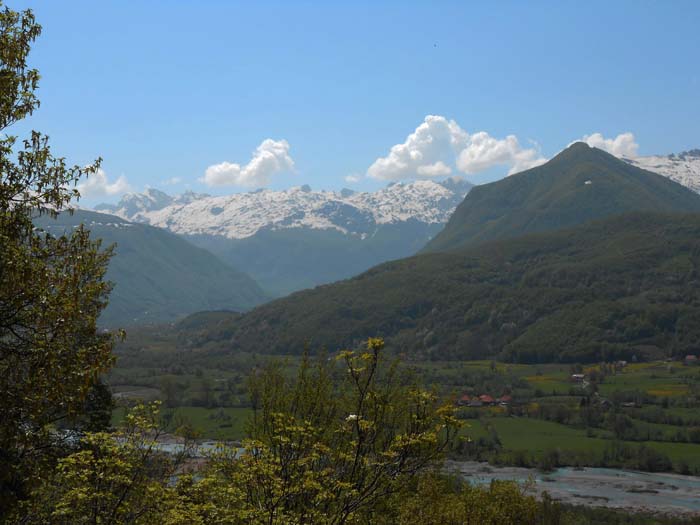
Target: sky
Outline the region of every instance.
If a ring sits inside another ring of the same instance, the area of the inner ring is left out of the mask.
[[[362,2],[256,2],[160,0],[134,1],[6,0],[11,9],[31,8],[44,29],[29,59],[42,75],[39,92],[42,107],[29,119],[10,131],[21,136],[34,128],[49,135],[56,153],[81,166],[102,156],[102,171],[81,186],[85,202],[114,202],[123,193],[153,187],[175,194],[186,190],[223,194],[268,187],[277,190],[308,183],[313,189],[373,190],[394,181],[459,176],[480,184],[541,163],[579,138],[619,155],[665,154],[700,147],[700,1],[636,1]]]

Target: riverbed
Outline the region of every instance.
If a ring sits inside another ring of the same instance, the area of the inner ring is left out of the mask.
[[[547,474],[534,469],[511,467],[497,467],[477,462],[451,462],[447,466],[449,470],[460,475],[474,483],[490,483],[492,479],[503,480],[514,480],[520,483],[530,483],[528,491],[539,496],[545,491],[554,498],[560,501],[577,505],[600,506],[640,512],[660,513],[687,516],[700,516],[700,477],[688,476],[666,473],[652,473],[604,468],[561,468]]]

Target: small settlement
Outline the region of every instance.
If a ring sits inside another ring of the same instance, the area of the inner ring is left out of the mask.
[[[486,406],[497,406],[508,407],[512,402],[512,397],[509,395],[505,395],[495,398],[487,394],[471,396],[467,394],[463,394],[457,401],[457,406],[471,407],[476,408]]]

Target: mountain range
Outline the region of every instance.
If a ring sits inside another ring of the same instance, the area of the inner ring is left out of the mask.
[[[459,178],[450,178],[444,181],[417,181],[409,183],[395,183],[375,192],[356,192],[346,189],[337,192],[312,190],[307,185],[282,191],[262,190],[217,197],[189,192],[173,197],[152,188],[140,194],[129,193],[116,205],[99,205],[97,209],[129,220],[167,229],[210,251],[228,263],[253,277],[269,294],[277,296],[352,276],[384,261],[413,255],[441,230],[456,207],[473,186]]]
[[[116,216],[81,210],[76,210],[72,215],[66,212],[53,219],[45,215],[35,221],[35,225],[54,235],[62,235],[82,223],[91,231],[91,237],[102,239],[104,247],[116,244],[113,258],[110,262],[106,278],[114,284],[107,307],[99,319],[102,326],[112,326],[173,321],[194,312],[213,309],[246,310],[268,299],[258,285],[248,276],[224,263],[206,251],[191,244],[181,237],[162,229],[127,221]]]
[[[658,173],[667,177],[697,192],[700,192],[700,149],[694,149],[677,154],[673,154],[662,156],[651,156],[631,158],[622,158],[627,162],[637,167]]]
[[[458,248],[484,241],[564,228],[606,216],[640,210],[663,212],[686,211],[700,211],[698,194],[666,177],[639,168],[597,148],[593,148],[581,141],[570,146],[545,164],[495,182],[475,187],[458,207],[443,230],[427,244],[424,251],[439,251]]]
[[[209,325],[198,316],[198,340],[218,344],[223,351],[300,352],[306,344],[333,349],[353,345],[370,336],[384,336],[393,348],[431,359],[500,357],[518,361],[589,361],[646,354],[682,353],[697,344],[700,288],[700,196],[667,178],[642,170],[602,151],[576,143],[546,164],[471,191],[444,231],[429,247],[428,253],[378,266],[354,278],[300,292],[255,308],[247,314],[218,315]]]

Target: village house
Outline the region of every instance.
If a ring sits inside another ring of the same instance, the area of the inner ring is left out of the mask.
[[[477,408],[485,406],[494,406],[498,405],[503,406],[508,406],[512,401],[512,397],[509,395],[505,395],[495,398],[488,394],[484,394],[477,396],[471,396],[467,394],[464,394],[455,401],[458,406],[465,406],[473,408]]]
[[[487,394],[483,394],[479,396],[479,400],[485,405],[493,405],[496,403],[495,399],[491,396]]]
[[[504,407],[509,405],[512,401],[512,397],[509,395],[504,395],[499,398],[498,399],[499,404]]]
[[[471,400],[471,397],[467,394],[463,394],[457,401],[457,405],[460,406],[465,406],[469,404]]]

